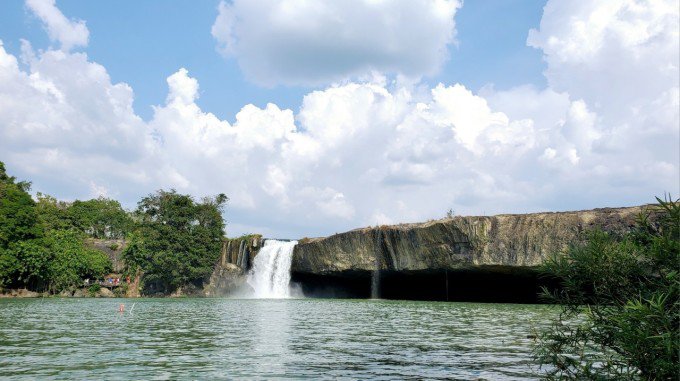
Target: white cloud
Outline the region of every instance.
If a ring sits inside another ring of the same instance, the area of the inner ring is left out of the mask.
[[[575,2],[550,0],[546,5],[539,30],[531,30],[527,41],[528,45],[541,49],[548,66],[545,74],[551,87],[557,91],[567,91],[573,99],[583,99],[596,112],[611,120],[612,124],[625,123],[631,114],[622,111],[622,107],[643,109],[665,91],[678,86],[680,51],[678,47],[680,19],[677,0],[645,0],[579,1]]]
[[[84,21],[80,20],[70,20],[56,7],[55,0],[26,0],[26,6],[42,21],[50,39],[59,42],[63,50],[68,51],[74,47],[83,46],[87,46],[89,37],[89,32]]]
[[[322,189],[311,187],[306,187],[301,189],[297,196],[307,202],[314,202],[319,211],[326,217],[347,219],[348,220],[354,216],[355,210],[353,206],[348,202],[343,194],[328,187]]]
[[[237,59],[240,67],[251,80],[264,85],[287,84],[319,85],[368,74],[373,70],[416,77],[435,73],[447,57],[448,46],[455,40],[454,16],[461,3],[457,0],[409,0],[387,1],[363,0],[334,1],[264,0],[235,0],[231,3],[221,2],[218,8],[219,13],[212,28],[212,34],[217,41],[220,51]]]
[[[166,103],[155,107],[153,117],[146,123],[132,111],[133,90],[124,83],[112,83],[105,68],[88,60],[85,54],[51,50],[35,53],[26,42],[21,49],[26,68],[0,46],[0,151],[10,170],[35,180],[35,189],[64,197],[87,197],[107,191],[131,205],[145,194],[159,188],[173,188],[198,196],[223,192],[232,198],[225,218],[233,222],[229,235],[258,230],[266,235],[291,238],[332,233],[367,224],[424,220],[443,216],[450,207],[460,215],[574,209],[644,203],[665,191],[678,192],[678,135],[680,99],[677,74],[655,69],[635,77],[639,62],[632,58],[652,59],[644,38],[632,37],[647,24],[677,16],[677,9],[648,19],[648,12],[635,12],[615,29],[618,34],[637,44],[618,42],[615,51],[622,59],[616,68],[599,65],[606,59],[610,39],[561,58],[562,50],[579,48],[565,43],[585,32],[578,20],[600,19],[598,7],[565,6],[557,16],[550,1],[539,31],[533,32],[530,41],[544,50],[551,86],[543,90],[525,86],[498,92],[490,86],[476,94],[460,84],[441,84],[425,91],[409,82],[391,82],[375,72],[361,81],[334,85],[306,95],[297,114],[271,103],[263,108],[245,104],[232,124],[197,106],[199,83],[183,68],[169,75]],[[676,65],[675,56],[662,43],[656,68]],[[598,30],[609,30],[621,13],[607,13]],[[674,30],[661,28],[656,40],[671,44]],[[641,80],[655,84],[636,93],[634,88]],[[626,94],[613,94],[605,85],[608,81]],[[559,82],[572,75],[580,80]],[[596,85],[584,83],[591,76]],[[576,63],[581,54],[590,57]]]

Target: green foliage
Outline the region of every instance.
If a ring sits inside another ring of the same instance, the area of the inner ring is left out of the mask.
[[[16,265],[13,272],[13,276],[14,280],[31,289],[44,289],[49,278],[50,264],[52,257],[51,253],[45,245],[43,239],[34,239],[30,240],[20,241],[13,242],[7,250],[6,253],[14,258]]]
[[[37,194],[36,210],[40,224],[45,231],[58,230],[69,230],[73,229],[73,225],[68,215],[68,210],[69,204],[63,201],[59,201],[55,198],[51,196],[40,193]]]
[[[111,270],[111,262],[106,255],[96,250],[86,248],[83,243],[85,229],[79,226],[74,226],[75,214],[69,212],[70,208],[69,204],[57,201],[55,198],[39,193],[37,204],[29,194],[30,184],[26,182],[15,182],[14,178],[6,174],[4,164],[0,161],[0,287],[25,287],[35,290],[47,290],[55,292],[80,285],[83,278],[96,278],[102,276]],[[116,203],[120,212],[120,205]]]
[[[115,297],[125,297],[129,288],[129,285],[126,283],[121,283],[119,287],[114,288],[113,291]]]
[[[123,254],[128,269],[125,273],[134,274],[139,268],[144,274],[144,288],[149,292],[170,292],[183,285],[200,282],[209,276],[220,253],[224,224],[221,213],[223,206],[228,200],[222,193],[214,198],[205,198],[200,202],[195,202],[191,196],[179,194],[174,191],[160,191],[143,198],[139,203],[136,212],[138,223]]]
[[[0,249],[6,249],[13,242],[31,239],[41,236],[41,231],[39,225],[34,201],[28,193],[30,189],[30,183],[24,182],[15,182],[15,178],[7,175],[5,169],[4,164],[0,161]]]
[[[59,201],[53,197],[38,193],[36,203],[29,194],[30,183],[17,181],[6,173],[4,164],[0,161],[0,287],[22,287],[55,293],[81,285],[84,278],[97,279],[111,271],[111,262],[105,253],[84,246],[84,237],[103,238],[123,238],[129,234],[129,243],[123,255],[128,267],[126,273],[133,276],[140,270],[144,275],[144,284],[155,292],[167,292],[189,283],[197,283],[209,276],[220,252],[224,226],[221,211],[228,198],[223,194],[197,202],[189,196],[161,191],[144,198],[138,203],[136,223],[117,201],[105,198],[69,203]],[[119,245],[113,244],[109,248],[116,251]]]
[[[131,228],[133,223],[131,218],[118,201],[104,198],[95,199],[84,201],[77,200],[72,203],[61,202],[51,196],[38,193],[37,198],[36,209],[41,225],[48,230],[75,230],[83,233],[93,238],[103,239],[110,238],[124,238]]]
[[[658,380],[675,379],[680,372],[680,337],[678,331],[680,324],[680,278],[677,273],[680,262],[680,202],[657,199],[658,205],[646,215],[640,217],[635,231],[623,237],[615,237],[599,231],[591,232],[585,244],[572,247],[566,254],[553,257],[544,267],[545,272],[560,281],[560,288],[555,291],[544,290],[544,295],[549,301],[563,305],[561,314],[541,336],[536,354],[539,361],[547,366],[547,377],[553,379],[639,379]]]
[[[71,231],[54,231],[45,239],[45,244],[52,254],[49,267],[49,290],[52,292],[58,292],[65,289],[78,286],[82,284],[82,280],[87,278],[94,279],[102,278],[106,274],[111,271],[111,263],[108,257],[103,253],[94,249],[87,248],[83,245],[82,238],[78,233]]]
[[[100,284],[93,284],[88,288],[88,292],[89,296],[93,297],[99,292],[101,288]]]
[[[12,251],[5,249],[0,248],[0,288],[9,287],[14,282],[13,277],[19,270],[21,268],[21,264]]]
[[[86,201],[82,201],[76,200],[68,209],[68,215],[74,227],[91,237],[100,239],[109,238],[124,238],[127,233],[132,227],[132,220],[128,214],[123,209],[118,201],[101,197],[99,198]]]

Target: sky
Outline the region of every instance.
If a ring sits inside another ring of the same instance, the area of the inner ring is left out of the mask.
[[[326,1],[280,0],[93,2],[66,0],[0,1],[0,157],[11,175],[34,182],[32,190],[67,200],[112,197],[131,210],[140,198],[162,188],[201,197],[224,193],[231,197],[224,214],[229,237],[252,232],[280,238],[323,236],[359,227],[443,218],[450,209],[459,216],[590,209],[649,203],[666,192],[680,194],[680,59],[679,6],[677,0],[545,1],[368,0]]]

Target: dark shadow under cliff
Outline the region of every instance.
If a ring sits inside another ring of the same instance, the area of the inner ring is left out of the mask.
[[[512,303],[539,303],[540,286],[548,284],[535,271],[527,270],[518,271],[514,268],[511,272],[506,267],[480,270],[422,271],[397,272],[383,271],[379,273],[379,297],[385,299],[482,302]],[[294,272],[291,280],[300,286],[306,297],[337,298],[371,298],[372,272],[346,272],[320,275]]]

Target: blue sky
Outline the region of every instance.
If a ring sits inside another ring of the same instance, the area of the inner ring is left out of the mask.
[[[85,20],[91,36],[86,51],[90,59],[105,66],[114,82],[125,82],[131,85],[135,92],[134,106],[137,113],[148,120],[152,114],[151,106],[163,103],[167,92],[166,77],[184,66],[201,85],[201,95],[197,103],[205,110],[231,121],[244,104],[252,103],[262,108],[271,101],[284,108],[296,110],[300,107],[302,97],[312,88],[300,86],[259,86],[246,80],[234,59],[226,59],[217,52],[210,28],[215,18],[219,1],[174,1],[171,7],[159,1],[86,2],[75,0],[61,0],[58,4],[63,13],[74,18]],[[468,2],[456,15],[458,45],[450,47],[452,53],[439,74],[425,78],[424,83],[431,85],[459,82],[474,90],[491,83],[498,89],[504,89],[528,83],[541,87],[545,85],[541,52],[526,45],[527,30],[538,26],[545,1],[517,0],[498,1],[482,0]],[[36,49],[47,49],[51,43],[42,28],[40,20],[27,9],[22,1],[8,1],[0,3],[0,13],[4,19],[0,26],[0,35],[8,52],[20,54],[20,39],[28,39]]]
[[[224,192],[232,198],[225,216],[229,235],[253,232],[288,238],[325,235],[361,226],[442,218],[448,209],[467,215],[581,209],[642,204],[665,192],[679,193],[678,7],[676,1],[562,1],[350,0],[346,2],[281,0],[90,2],[67,0],[0,1],[0,157],[16,177],[33,180],[33,190],[68,200],[105,196],[119,199],[131,209],[139,198],[159,188],[170,188],[199,197]]]

